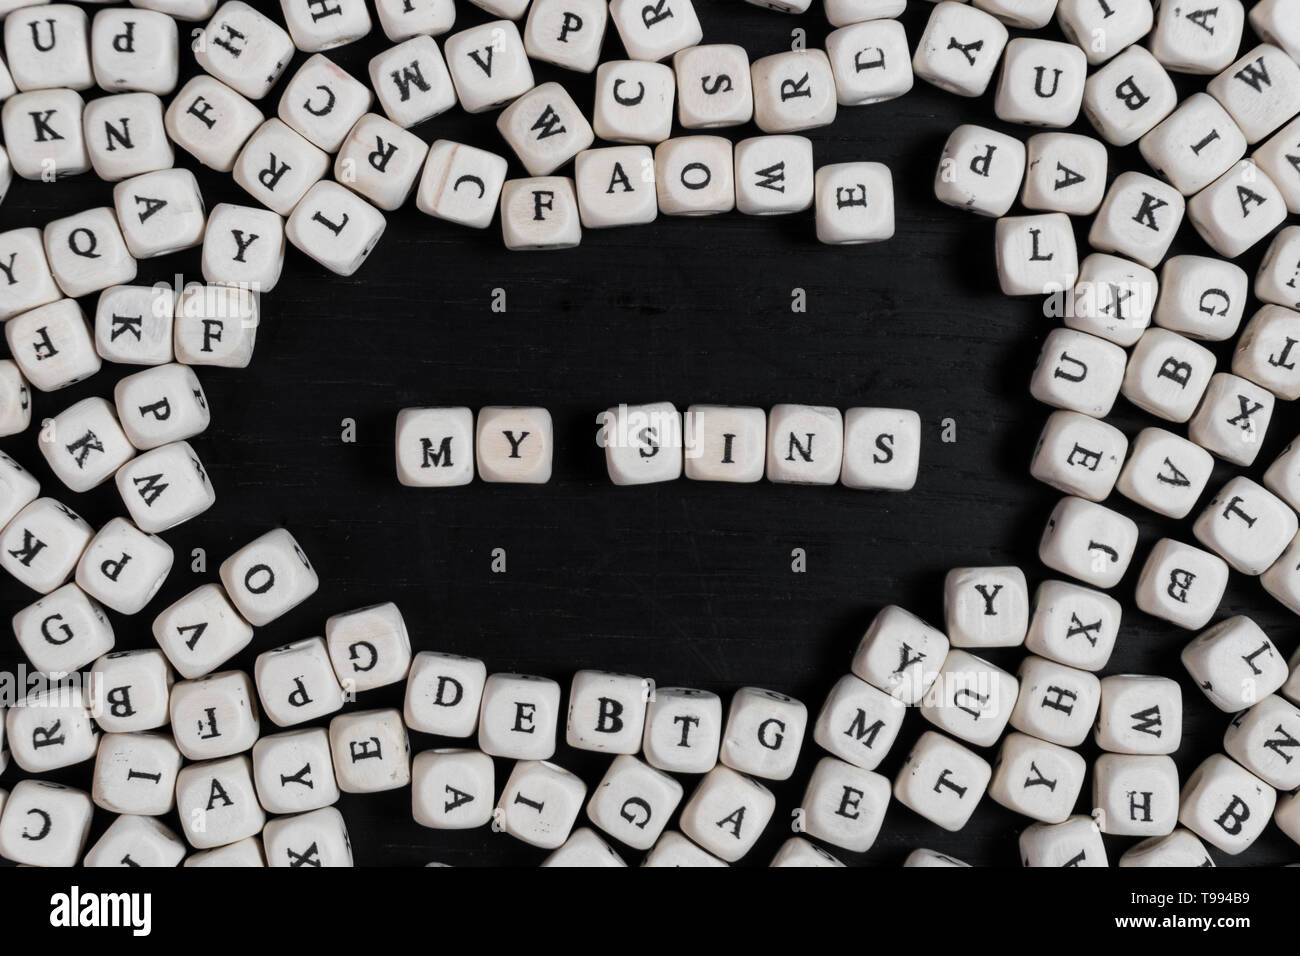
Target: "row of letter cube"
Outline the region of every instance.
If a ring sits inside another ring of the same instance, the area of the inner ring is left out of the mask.
[[[840,481],[850,488],[908,490],[915,484],[920,454],[920,418],[914,411],[855,407],[842,414],[837,408],[778,404],[767,414],[762,408],[710,405],[688,407],[684,415],[669,403],[616,407],[600,414],[597,443],[604,448],[609,476],[616,485],[672,481],[684,476],[694,480],[742,482],[770,481],[826,485]],[[396,430],[396,458],[399,481],[408,486],[448,486],[468,484],[477,472],[484,481],[541,483],[550,480],[554,438],[550,415],[544,408],[488,407],[480,410],[476,425],[470,408],[446,408],[408,408],[399,413]]]

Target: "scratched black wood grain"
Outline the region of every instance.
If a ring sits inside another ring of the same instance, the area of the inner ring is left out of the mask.
[[[199,369],[213,412],[212,428],[193,442],[212,475],[218,502],[206,515],[167,534],[178,561],[160,595],[135,619],[112,615],[120,647],[150,646],[150,620],[165,605],[210,580],[224,556],[275,524],[290,527],[318,568],[324,585],[308,603],[263,629],[232,665],[250,669],[256,652],[321,633],[327,615],[376,601],[398,602],[416,647],[481,656],[492,670],[523,670],[567,681],[579,667],[613,668],[724,693],[750,683],[794,693],[815,713],[880,606],[896,602],[941,623],[944,572],[962,564],[1017,563],[1041,581],[1036,542],[1057,494],[1028,478],[1028,458],[1048,410],[1029,399],[1026,385],[1040,342],[1053,325],[1036,301],[1009,301],[996,288],[991,222],[942,207],[932,196],[933,171],[947,132],[964,121],[1029,134],[994,119],[991,95],[965,100],[920,83],[902,100],[842,111],[832,127],[811,131],[817,163],[882,160],[894,171],[898,235],[886,244],[835,249],[816,243],[811,213],[764,219],[727,215],[586,234],[574,251],[508,254],[496,224],[481,234],[423,217],[411,205],[392,215],[378,250],[353,279],[334,278],[292,249],[279,288],[265,298],[254,363],[246,370]],[[917,408],[924,422],[922,469],[914,492],[898,495],[820,488],[685,482],[618,489],[608,482],[594,437],[596,413],[610,404],[666,399],[678,403],[881,405]],[[393,475],[392,432],[396,410],[412,404],[546,405],[557,424],[555,476],[548,486],[473,485],[445,491],[401,488]],[[1185,689],[1185,740],[1175,758],[1184,777],[1220,744],[1227,721],[1188,680],[1177,655],[1191,635],[1137,612],[1131,600],[1137,570],[1154,540],[1168,533],[1190,542],[1190,523],[1157,519],[1114,495],[1109,503],[1137,519],[1143,534],[1134,568],[1115,592],[1127,605],[1122,635],[1107,671],[1174,675]],[[341,798],[358,864],[533,864],[546,854],[488,830],[448,834],[414,824],[406,790]],[[875,848],[852,861],[892,865],[923,845],[981,864],[1015,865],[1023,819],[985,799],[965,830],[950,835],[894,803]],[[792,18],[739,2],[697,1],[706,41],[742,43],[754,58],[788,49],[798,28],[815,47],[829,31],[819,11]],[[111,200],[111,186],[83,176],[55,184],[17,182],[0,208],[0,229],[33,225]],[[1295,620],[1253,580],[1234,575],[1220,615],[1251,614],[1288,655],[1297,645]],[[124,510],[111,484],[83,496],[68,494],[43,465],[33,428],[0,444],[97,526]],[[808,738],[794,779],[777,786],[778,814],[746,863],[765,864],[783,839],[819,750]],[[506,152],[489,116],[454,112],[416,128],[425,139],[450,138]],[[135,369],[108,366],[88,383],[34,399],[36,422],[89,395],[111,396],[112,383]],[[1221,864],[1290,862],[1300,851],[1272,825],[1252,849]],[[199,277],[197,250],[141,264],[139,281]],[[1300,426],[1293,407],[1280,406],[1252,474],[1256,477]],[[359,76],[385,40],[376,34],[328,55]],[[596,784],[609,758],[560,746],[556,760]],[[197,169],[208,203],[249,201],[228,177]],[[927,723],[912,712],[881,771],[892,776]],[[538,65],[537,80],[559,79],[589,111],[593,79]],[[36,597],[8,578],[0,582],[0,611],[8,615]],[[399,686],[364,693],[354,707],[401,706]],[[1121,400],[1113,419],[1130,434],[1152,421]],[[917,1],[902,19],[914,45],[932,6]],[[1112,173],[1142,166],[1135,148],[1112,150]],[[90,764],[49,775],[88,788]],[[1013,671],[1024,651],[1006,648],[986,656]],[[491,19],[461,2],[457,29]],[[1205,251],[1188,226],[1175,251]],[[507,550],[507,573],[490,573],[493,548]],[[791,549],[807,551],[807,573],[791,572]],[[413,750],[456,743],[413,734]],[[807,290],[807,312],[791,312],[793,289]],[[956,442],[940,441],[942,419],[956,420]],[[0,663],[11,669],[22,658],[7,640]],[[505,289],[507,312],[490,311],[493,289]],[[345,418],[356,421],[356,443],[340,441]],[[206,553],[207,571],[191,571],[193,549]],[[1107,838],[1112,859],[1135,840]],[[623,55],[611,28],[604,57]],[[0,781],[8,788],[24,775],[11,765]],[[260,105],[272,114],[284,81]],[[111,818],[97,810],[93,840]],[[1210,491],[1233,472],[1220,464]]]

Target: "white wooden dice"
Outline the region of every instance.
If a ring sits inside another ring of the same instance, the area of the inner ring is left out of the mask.
[[[101,484],[134,455],[134,449],[119,423],[112,404],[101,398],[88,398],[69,407],[45,422],[39,447],[52,471],[72,492],[85,492]]]
[[[336,779],[340,790],[347,793],[373,793],[402,788],[410,784],[411,766],[409,739],[399,710],[388,708],[351,712],[334,717],[329,724],[330,747]]]
[[[188,81],[172,100],[165,114],[165,124],[169,138],[203,164],[221,172],[231,171],[240,150],[264,119],[261,110],[236,90],[207,74],[200,74]]]
[[[607,61],[599,65],[596,71],[596,88],[593,124],[595,134],[605,141],[656,144],[670,138],[674,113],[676,83],[674,71],[667,65],[632,59]]]
[[[546,760],[555,753],[556,734],[560,718],[560,688],[556,682],[543,677],[511,673],[497,673],[488,676],[483,688],[478,725],[478,747],[489,755],[522,760]]]
[[[169,704],[173,736],[182,754],[192,761],[224,757],[248,751],[258,738],[260,724],[253,682],[245,672],[232,670],[216,673],[199,679],[179,681],[173,686]]]
[[[742,773],[767,779],[784,780],[792,775],[800,752],[807,723],[807,709],[803,703],[777,691],[754,687],[741,687],[733,696],[722,738],[719,760],[724,764]]]
[[[842,473],[844,436],[843,416],[838,409],[822,406],[780,404],[773,407],[769,416],[766,474],[769,480],[777,483],[833,484]]]
[[[337,152],[348,132],[359,118],[370,109],[374,97],[370,89],[323,54],[315,54],[304,62],[287,83],[278,105],[277,114],[279,119],[318,148],[330,153]]]
[[[35,669],[46,674],[75,672],[112,650],[115,642],[113,629],[102,607],[75,584],[66,584],[13,615],[13,631],[19,645]]]
[[[656,843],[684,795],[682,785],[671,776],[649,766],[633,756],[625,754],[615,758],[601,780],[594,789],[586,807],[588,817],[602,830],[620,842],[639,850],[648,850]]]
[[[269,623],[303,602],[318,589],[319,580],[306,555],[287,529],[278,528],[264,534],[228,557],[220,566],[220,576],[233,604],[250,623],[258,627]]]
[[[90,51],[95,82],[100,88],[111,92],[140,91],[162,96],[171,93],[177,84],[179,69],[179,33],[175,20],[164,13],[144,9],[110,8],[98,11],[93,18],[90,36]]]
[[[917,741],[894,780],[893,794],[898,801],[924,818],[946,830],[956,832],[966,825],[987,789],[992,773],[989,763],[977,754],[948,737],[935,731],[925,731]]]
[[[1022,862],[1027,867],[1104,867],[1108,865],[1105,848],[1097,821],[1090,816],[1076,815],[1061,823],[1050,824],[1036,823],[1023,830],[1018,841]]]
[[[1096,211],[1103,198],[1108,166],[1106,146],[1098,140],[1077,134],[1057,132],[1046,132],[1032,135],[1026,143],[1027,155],[1026,175],[1021,196],[1022,202],[1028,209],[1088,216]]]
[[[644,726],[646,703],[653,694],[653,682],[637,676],[592,670],[580,670],[574,675],[569,694],[569,706],[566,723],[566,743],[576,749],[613,753],[635,754],[640,748]]]
[[[479,229],[488,227],[495,213],[507,170],[507,160],[497,154],[446,140],[437,140],[431,145],[416,193],[416,206],[422,212],[438,218]]]
[[[262,736],[253,746],[252,757],[254,780],[260,804],[271,813],[300,813],[337,803],[340,793],[335,777],[327,730],[317,727]]]
[[[1099,337],[1068,329],[1057,328],[1050,332],[1045,339],[1030,382],[1030,393],[1036,399],[1054,407],[1100,418],[1108,415],[1118,395],[1125,373],[1126,355],[1120,347]],[[1047,291],[1041,286],[1032,291],[1037,294]],[[999,226],[1012,220],[999,220]],[[1064,220],[1066,216],[1054,214]]]
[[[495,771],[491,757],[479,751],[464,749],[433,749],[415,755],[412,768],[412,805],[414,818],[420,825],[437,829],[467,829],[483,826],[492,819]]]
[[[1004,294],[1011,296],[1048,294],[1072,287],[1079,272],[1078,256],[1073,231],[1068,217],[1060,213],[1048,213],[1036,215],[1000,218],[996,224],[995,247],[999,284]]]
[[[244,145],[234,162],[233,175],[236,183],[261,204],[282,216],[289,216],[311,187],[325,176],[329,169],[328,155],[277,117],[261,124]],[[383,159],[384,147],[382,143],[378,144],[379,158]],[[350,175],[356,175],[356,168],[349,168]]]
[[[1217,610],[1227,584],[1228,570],[1227,563],[1215,555],[1166,538],[1156,543],[1143,568],[1138,582],[1136,598],[1138,606],[1143,611],[1186,628],[1195,630],[1205,626]]]
[[[91,668],[90,707],[96,723],[107,733],[127,733],[155,729],[169,722],[169,697],[174,675],[163,652],[155,648],[138,650],[108,653],[96,660]]]
[[[89,795],[83,791],[50,781],[28,779],[16,782],[4,803],[0,821],[0,855],[16,863],[39,866],[71,867],[77,863],[89,834],[93,809]]]
[[[297,49],[311,53],[346,45],[365,37],[371,30],[371,18],[364,0],[281,0],[281,7],[289,33]]]
[[[181,753],[168,735],[155,733],[111,733],[103,737],[98,751],[93,775],[92,798],[96,805],[112,812],[156,816],[169,813],[174,806],[176,777],[182,765]]]
[[[322,180],[311,187],[294,209],[286,224],[286,237],[291,244],[332,272],[346,276],[354,274],[373,251],[386,227],[386,220],[380,211],[344,187],[332,181]]]
[[[682,808],[680,822],[683,832],[705,850],[726,862],[735,862],[747,854],[762,833],[775,811],[775,796],[761,783],[726,766],[718,766],[705,775]]]
[[[604,448],[607,472],[615,485],[633,485],[677,480],[682,474],[684,434],[681,415],[672,403],[661,402],[641,405],[621,405],[607,410],[600,417],[601,428],[596,441]]]
[[[915,615],[898,606],[891,605],[885,607],[876,615],[860,642],[853,658],[851,668],[854,674],[871,685],[890,694],[906,705],[919,704],[934,683],[949,651],[949,641],[944,634]]]
[[[1223,746],[1226,753],[1245,768],[1279,790],[1291,791],[1300,785],[1300,766],[1295,759],[1300,743],[1300,709],[1278,695],[1269,695],[1234,717],[1225,733]]]
[[[1276,804],[1276,790],[1222,754],[1214,754],[1205,760],[1186,781],[1182,790],[1179,822],[1216,848],[1230,855],[1238,854],[1252,845],[1267,826]]]
[[[1189,422],[1188,434],[1191,439],[1217,456],[1235,464],[1247,466],[1257,457],[1273,413],[1275,398],[1270,392],[1239,376],[1220,372],[1212,376],[1200,405]]]
[[[1201,634],[1184,648],[1181,657],[1182,662],[1211,703],[1226,713],[1236,713],[1256,703],[1280,688],[1288,677],[1287,662],[1263,630],[1248,617],[1240,615],[1223,621]]]
[[[1057,6],[1056,19],[1066,37],[1085,51],[1090,65],[1097,65],[1105,62],[1148,33],[1154,23],[1154,10],[1149,0],[1115,0],[1104,7],[1093,0],[1063,0]]]
[[[1008,723],[1016,729],[1037,738],[1066,747],[1077,747],[1089,736],[1100,702],[1100,682],[1094,674],[1031,655],[1022,660],[1017,676],[1021,688]]]
[[[845,25],[826,36],[826,51],[834,78],[838,102],[842,106],[870,105],[899,97],[909,92],[915,82],[906,35],[902,24],[890,19],[881,19]]]
[[[197,849],[222,847],[256,835],[262,830],[266,816],[257,799],[249,758],[244,753],[223,759],[206,761],[185,766],[177,776],[176,801],[183,834],[190,844]]]
[[[704,773],[716,766],[723,730],[722,700],[714,693],[698,689],[677,687],[669,688],[657,687],[647,707],[642,747],[645,759],[650,765],[659,769],[679,773]]]
[[[21,509],[0,534],[0,566],[25,585],[46,595],[67,581],[94,533],[90,525],[70,508],[51,498],[41,497],[34,500]]]
[[[195,678],[211,672],[245,647],[252,640],[253,630],[231,604],[224,590],[217,584],[205,584],[194,590],[161,612],[154,621],[152,627],[154,637],[172,665],[185,678]]]
[[[890,799],[891,786],[888,778],[832,757],[824,757],[816,765],[800,802],[800,826],[809,836],[853,852],[865,852],[874,844],[883,824]]]
[[[1300,112],[1300,66],[1281,49],[1266,43],[1256,47],[1228,66],[1208,83],[1207,92],[1221,103],[1236,122],[1251,144],[1257,143]]]
[[[1012,40],[1006,45],[994,106],[996,115],[1003,121],[1054,128],[1070,126],[1077,118],[1082,104],[1087,68],[1084,52],[1075,44],[1021,37]]]
[[[265,96],[287,67],[294,52],[294,43],[286,31],[251,5],[235,0],[228,0],[216,12],[194,44],[195,58],[201,68],[242,95],[255,100]]]
[[[528,844],[546,849],[555,849],[567,840],[585,799],[587,788],[580,778],[555,764],[544,761],[521,760],[513,769],[498,800],[496,821],[501,830]]]
[[[254,662],[254,676],[263,712],[276,726],[287,727],[338,711],[344,704],[344,694],[333,668],[323,640],[319,638],[312,638],[262,652]]]
[[[118,183],[113,192],[115,212],[128,250],[137,258],[152,258],[200,245],[206,226],[205,207],[196,179],[188,169],[166,169],[136,176]]]
[[[1193,6],[1189,8],[1162,4],[1157,8],[1155,25],[1148,42],[1154,56],[1169,69],[1179,72],[1197,74],[1213,74],[1223,69],[1236,57],[1245,21],[1245,12],[1241,3],[1232,0],[1208,8]]]
[[[1234,335],[1243,316],[1248,292],[1249,281],[1245,271],[1233,263],[1210,257],[1183,255],[1167,259],[1161,270],[1159,295],[1153,320],[1162,327],[1197,339],[1222,340]]]
[[[895,229],[893,175],[886,164],[867,162],[848,162],[821,166],[816,173],[814,183],[814,203],[816,211],[816,234],[820,242],[833,245],[851,245],[883,241],[893,237]]]
[[[1137,140],[1167,116],[1178,104],[1178,96],[1172,80],[1162,66],[1144,47],[1132,45],[1088,77],[1085,86],[1082,109],[1091,124],[1108,143],[1118,146],[1127,145]]]
[[[1121,174],[1111,184],[1088,234],[1088,241],[1096,249],[1129,257],[1151,269],[1163,260],[1184,217],[1186,202],[1181,194],[1168,184],[1142,173],[1129,171]]]
[[[699,44],[703,33],[691,0],[666,0],[647,6],[636,0],[611,0],[609,13],[610,18],[629,57],[636,60],[660,61],[685,48]]]
[[[1008,30],[996,18],[974,7],[950,0],[944,0],[936,5],[916,46],[912,64],[914,74],[941,89],[966,97],[978,97],[987,89],[1008,39]]]
[[[1189,219],[1203,239],[1218,253],[1227,258],[1236,258],[1267,236],[1286,220],[1287,212],[1285,199],[1270,177],[1248,160],[1235,165],[1189,201],[1187,209]]]
[[[1198,92],[1187,98],[1163,121],[1139,140],[1139,149],[1150,166],[1184,195],[1190,196],[1210,184],[1244,156],[1247,148],[1245,137],[1225,109],[1212,96]]]
[[[1073,750],[1020,733],[1011,733],[1000,746],[988,792],[991,799],[1013,811],[1035,820],[1051,824],[1063,822],[1070,816],[1082,788],[1087,769],[1085,759]]]
[[[1061,664],[1087,671],[1096,671],[1105,666],[1112,652],[1121,621],[1121,607],[1118,601],[1099,591],[1063,581],[1048,580],[1041,583],[1035,593],[1030,624],[1025,644],[1027,650]]]

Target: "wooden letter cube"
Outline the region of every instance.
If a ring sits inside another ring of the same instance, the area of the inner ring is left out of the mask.
[[[647,707],[643,740],[643,750],[646,761],[658,769],[679,773],[706,773],[717,764],[723,728],[721,700],[717,695],[707,691],[688,688],[655,688],[655,692]]]
[[[268,624],[311,596],[318,588],[319,580],[307,557],[291,534],[282,527],[264,534],[227,558],[220,567],[220,576],[233,604],[250,623],[256,626]]]
[[[1117,146],[1125,146],[1137,140],[1167,116],[1178,104],[1178,96],[1172,80],[1163,67],[1144,47],[1133,44],[1104,66],[1092,73],[1086,81],[1082,109],[1091,124],[1108,143]]]
[[[1092,728],[1100,702],[1100,683],[1096,675],[1032,655],[1023,659],[1018,674],[1020,689],[1009,722],[1016,730],[1065,747],[1076,747],[1086,740]]]
[[[674,778],[645,764],[634,756],[624,754],[615,758],[587,803],[587,816],[601,829],[622,843],[637,850],[648,850],[656,843],[683,796],[683,788]]]
[[[1015,201],[1026,172],[1026,145],[1012,136],[979,126],[965,124],[953,130],[946,141],[934,181],[934,189],[937,199],[949,205],[985,216],[998,217],[1005,215]]]
[[[1114,426],[1078,412],[1058,410],[1049,415],[1036,445],[1029,471],[1033,477],[1063,492],[1093,501],[1103,501],[1115,486],[1128,445],[1127,438]]]
[[[258,738],[259,721],[253,682],[245,672],[232,670],[217,673],[200,679],[179,681],[173,686],[170,702],[172,733],[182,754],[191,760],[205,760],[239,754],[251,748]]]
[[[1043,823],[1062,823],[1070,816],[1084,782],[1087,766],[1082,756],[1072,750],[1020,733],[1012,733],[1007,736],[1000,746],[989,788],[989,796],[1002,806]]]
[[[334,717],[329,724],[330,746],[336,778],[340,790],[347,793],[371,793],[406,787],[411,780],[409,739],[399,711],[392,708],[352,712]]]
[[[918,740],[894,780],[893,794],[898,801],[924,818],[953,833],[966,825],[986,790],[993,772],[987,761],[945,735],[927,730]]]
[[[949,651],[949,641],[944,634],[901,607],[890,605],[881,609],[860,641],[852,662],[852,672],[861,679],[896,698],[905,705],[919,704],[934,682]]]
[[[824,485],[834,484],[839,478],[843,463],[844,429],[842,413],[834,407],[790,404],[779,404],[772,407],[769,417],[766,475],[771,482]]]
[[[593,122],[595,135],[610,142],[656,144],[670,138],[676,89],[674,71],[664,64],[633,60],[601,62],[596,71],[596,89]]]
[[[328,735],[325,729],[317,727],[264,736],[253,745],[252,756],[254,779],[260,804],[270,813],[296,813],[309,811],[336,803],[339,797],[339,790],[335,779]]]
[[[807,709],[803,703],[779,692],[755,687],[741,687],[733,696],[721,744],[719,761],[735,770],[765,779],[786,780],[793,774],[807,724]]]
[[[1228,566],[1222,559],[1213,554],[1164,537],[1153,548],[1140,574],[1136,591],[1136,602],[1139,608],[1149,614],[1188,629],[1195,630],[1204,627],[1217,611],[1228,582]]]
[[[277,112],[278,118],[315,146],[329,153],[337,152],[350,129],[371,106],[374,97],[369,88],[321,54],[316,54],[306,60],[288,82],[279,102]]]
[[[901,727],[906,710],[902,702],[849,673],[840,678],[829,693],[814,725],[813,738],[819,746],[845,761],[867,770],[874,770],[889,752]]]
[[[1205,760],[1186,781],[1182,790],[1179,821],[1211,845],[1230,855],[1235,855],[1250,847],[1265,829],[1275,808],[1277,797],[1276,790],[1222,754],[1214,754]]]
[[[437,829],[468,829],[486,825],[492,818],[495,771],[492,758],[480,751],[464,749],[436,749],[422,752],[414,758],[412,772],[412,804],[414,820],[421,825]]]
[[[587,788],[579,777],[550,762],[529,760],[521,760],[514,768],[504,787],[494,815],[495,824],[503,831],[528,844],[546,849],[555,849],[567,840],[585,799]]]
[[[646,679],[629,675],[590,670],[580,670],[574,676],[569,695],[569,706],[566,724],[566,744],[577,749],[611,753],[633,754],[639,751],[644,729],[646,704],[653,691],[653,684]]]
[[[191,845],[198,849],[221,847],[257,835],[262,829],[267,817],[257,800],[249,758],[242,753],[231,757],[188,765],[178,773],[176,788],[176,802],[183,833]]]
[[[13,631],[19,645],[35,669],[44,674],[73,673],[112,650],[115,643],[113,629],[101,606],[89,597],[77,585],[69,583],[59,588],[13,615]]]
[[[914,74],[943,90],[965,97],[979,97],[987,88],[1009,37],[1006,27],[990,14],[953,0],[944,0],[935,6],[915,50],[912,63]]]
[[[727,862],[735,862],[748,853],[760,836],[775,811],[775,798],[771,791],[758,782],[726,766],[718,766],[705,775],[682,809],[680,822],[683,832],[705,850]]]
[[[545,760],[554,754],[560,714],[560,687],[555,681],[537,676],[508,673],[489,674],[483,689],[478,730],[478,747],[490,756],[507,757],[519,760]]]
[[[1171,754],[1179,748],[1182,736],[1182,703],[1181,688],[1176,681],[1164,677],[1126,674],[1108,676],[1101,680],[1101,701],[1095,735],[1098,746],[1109,752],[1133,754]]]
[[[546,484],[551,478],[554,436],[550,412],[543,408],[529,407],[488,406],[479,410],[476,426],[475,453],[479,476],[487,482]]]
[[[107,733],[127,733],[154,729],[167,724],[169,717],[169,697],[174,675],[163,652],[157,648],[108,653],[96,660],[91,668],[90,705],[93,716],[100,728]]]
[[[344,696],[323,641],[319,638],[311,638],[264,652],[255,659],[254,675],[263,711],[277,726],[287,727],[338,711],[343,706]]]
[[[451,737],[469,737],[475,733],[486,679],[486,669],[482,660],[450,654],[423,651],[415,655],[407,678],[403,720],[412,730]]]

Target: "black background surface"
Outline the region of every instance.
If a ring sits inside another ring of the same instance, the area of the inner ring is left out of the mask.
[[[230,664],[250,671],[257,652],[321,633],[327,615],[378,601],[398,602],[415,648],[480,656],[491,671],[525,671],[567,682],[579,667],[619,670],[724,694],[746,684],[774,688],[804,700],[813,718],[876,610],[894,602],[942,625],[942,580],[949,567],[1017,563],[1034,583],[1048,576],[1036,557],[1038,537],[1058,494],[1028,477],[1029,454],[1049,410],[1030,399],[1026,386],[1041,340],[1054,325],[1036,300],[1006,300],[997,289],[990,221],[946,208],[933,199],[932,175],[948,131],[965,121],[1028,135],[993,118],[992,95],[963,100],[919,81],[904,99],[841,111],[835,125],[810,132],[817,162],[884,161],[894,172],[898,234],[887,244],[836,248],[816,243],[811,212],[785,217],[661,218],[649,226],[585,233],[578,249],[543,253],[505,252],[497,223],[480,233],[421,216],[410,203],[394,215],[372,259],[352,279],[335,278],[291,248],[281,284],[265,298],[253,365],[244,370],[198,368],[213,411],[212,427],[193,441],[218,491],[212,510],[166,535],[177,563],[158,597],[136,618],[113,615],[119,648],[151,647],[150,621],[168,603],[210,580],[226,555],[277,524],[289,527],[319,570],[323,586],[306,604],[256,633],[251,647]],[[914,491],[902,494],[759,484],[674,483],[620,488],[609,483],[595,438],[596,414],[609,405],[661,400],[677,403],[878,405],[918,409],[924,423],[921,473]],[[408,489],[397,484],[392,461],[394,415],[406,405],[538,404],[550,408],[556,424],[555,476],[547,486],[473,484],[455,489]],[[1177,659],[1190,634],[1141,614],[1131,604],[1138,569],[1159,536],[1191,541],[1190,523],[1159,519],[1114,494],[1107,503],[1138,520],[1143,536],[1130,573],[1114,593],[1125,603],[1124,625],[1107,673],[1161,673],[1181,680],[1185,696],[1185,741],[1175,757],[1183,777],[1220,745],[1228,720],[1196,690]],[[498,833],[428,831],[411,821],[409,789],[341,798],[358,864],[534,864],[547,854]],[[966,829],[950,835],[893,802],[876,846],[853,861],[898,865],[915,846],[933,847],[978,864],[1017,864],[1016,834],[1029,822],[985,799]],[[795,18],[736,2],[696,1],[706,41],[741,43],[754,58],[788,49],[796,27],[817,47],[829,31],[819,6]],[[70,504],[96,526],[125,511],[112,484],[74,496],[49,473],[36,447],[36,423],[138,369],[108,365],[88,382],[35,398],[33,427],[0,446],[36,472],[46,493]],[[54,185],[16,181],[0,209],[0,229],[37,225],[111,200],[111,186],[86,174]],[[1219,616],[1251,614],[1288,656],[1297,644],[1295,620],[1253,580],[1234,574]],[[778,812],[746,864],[765,864],[789,833],[788,822],[820,751],[808,737],[793,780],[776,785]],[[458,109],[414,129],[423,139],[453,138],[509,155],[489,115],[468,116]],[[1300,853],[1274,825],[1237,859],[1212,851],[1218,863],[1288,863]],[[201,277],[194,251],[142,263],[138,282]],[[1298,430],[1295,410],[1280,403],[1254,469],[1255,478]],[[197,170],[207,202],[251,202],[227,175],[203,172],[178,148],[177,163]],[[358,76],[386,42],[377,24],[370,38],[326,54]],[[561,745],[555,759],[594,787],[610,758]],[[537,82],[560,79],[589,113],[594,79],[535,64]],[[927,723],[912,712],[881,772],[892,776]],[[0,614],[9,615],[36,597],[7,576],[0,583]],[[400,685],[364,693],[351,709],[402,705]],[[1120,400],[1112,420],[1131,435],[1155,421]],[[916,1],[902,18],[913,47],[933,6]],[[1111,151],[1111,174],[1145,167],[1133,147]],[[89,789],[90,763],[49,775]],[[456,30],[492,18],[461,1]],[[1006,648],[985,655],[1013,672],[1025,652]],[[1187,224],[1174,251],[1206,250]],[[458,742],[412,734],[412,752]],[[507,573],[490,573],[492,549],[507,550]],[[807,573],[791,572],[791,549],[807,551]],[[807,290],[807,313],[791,313],[793,289]],[[16,667],[22,654],[5,641],[0,666]],[[942,419],[955,418],[957,442],[940,441]],[[1235,472],[1220,462],[1205,497]],[[1135,840],[1106,838],[1112,861]],[[611,25],[603,58],[623,56]],[[496,288],[506,290],[507,312],[489,310]],[[272,116],[285,79],[259,105]],[[207,571],[191,572],[191,551],[206,552]],[[344,419],[356,420],[356,443],[341,441]],[[1183,78],[1181,96],[1203,88],[1203,79]],[[112,819],[99,809],[92,842]],[[721,131],[735,140],[758,131],[746,127]],[[1252,274],[1263,245],[1242,260]],[[25,776],[11,764],[0,786]],[[1215,348],[1226,370],[1231,342]],[[1077,222],[1082,257],[1088,221]],[[195,67],[184,51],[181,82]],[[1077,809],[1091,807],[1088,780]],[[279,4],[255,4],[276,19]]]

